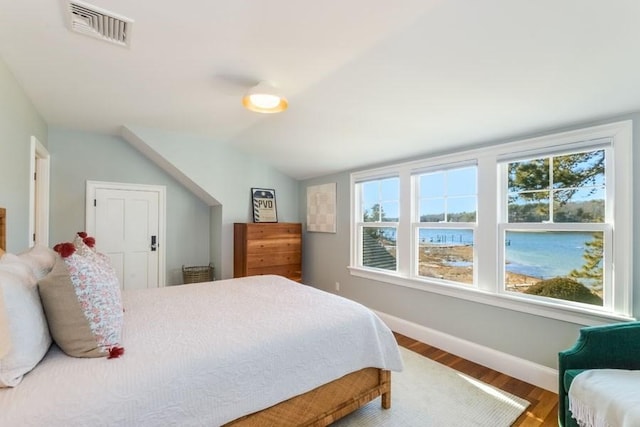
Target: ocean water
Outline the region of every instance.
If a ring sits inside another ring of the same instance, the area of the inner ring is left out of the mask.
[[[586,232],[551,232],[541,233],[519,232],[508,232],[506,239],[509,244],[506,248],[506,258],[509,263],[506,267],[507,271],[515,272],[546,279],[553,277],[567,275],[572,269],[580,269],[585,261],[584,256],[587,243],[593,240],[594,233]]]
[[[593,233],[587,232],[561,232],[506,232],[506,247],[507,271],[545,279],[560,276],[564,276],[574,269],[580,269],[584,262],[583,256],[586,248],[586,243],[593,239]],[[473,236],[471,230],[420,229],[420,242],[426,242],[448,244],[473,244]]]

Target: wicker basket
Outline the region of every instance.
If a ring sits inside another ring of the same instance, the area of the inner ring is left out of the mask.
[[[214,281],[214,269],[210,263],[208,266],[198,266],[182,267],[183,276],[183,280],[184,284],[200,282]]]

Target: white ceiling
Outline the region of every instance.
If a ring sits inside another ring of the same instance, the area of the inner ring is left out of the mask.
[[[91,4],[134,20],[130,50],[71,32],[65,27],[63,0],[0,0],[0,54],[50,126],[117,134],[122,125],[137,125],[206,136],[260,156],[282,171],[299,180],[384,161],[476,144],[640,110],[640,0],[323,0],[181,0],[87,0]],[[251,82],[270,80],[286,93],[290,106],[283,114],[262,115],[242,109],[241,96]]]

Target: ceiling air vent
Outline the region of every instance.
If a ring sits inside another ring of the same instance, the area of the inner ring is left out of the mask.
[[[134,21],[80,1],[76,0],[68,1],[68,25],[71,31],[83,34],[122,46],[129,47],[130,43],[132,26]]]

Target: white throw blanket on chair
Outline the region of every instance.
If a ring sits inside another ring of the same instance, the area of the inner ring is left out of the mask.
[[[630,370],[602,369],[593,369],[579,374],[573,381],[569,390],[569,408],[581,427],[635,427],[640,426],[640,371]]]

